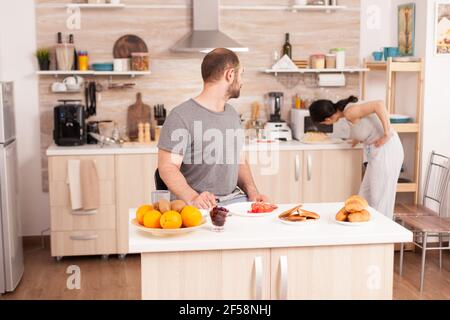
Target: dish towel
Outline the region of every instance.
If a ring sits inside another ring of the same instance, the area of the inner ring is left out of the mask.
[[[100,197],[99,186],[99,181],[98,174],[95,162],[92,160],[82,160],[80,166],[81,193],[82,205],[83,210],[95,210],[99,208]]]
[[[83,208],[81,192],[80,167],[80,160],[68,160],[68,167],[67,182],[69,185],[70,196],[71,206],[72,210],[79,210]]]

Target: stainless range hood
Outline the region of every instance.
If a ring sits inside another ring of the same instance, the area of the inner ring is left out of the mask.
[[[172,51],[179,52],[200,52],[207,53],[218,47],[226,48],[236,52],[247,52],[248,48],[237,42],[219,30],[220,24],[220,0],[193,0],[193,31],[181,39],[172,49]]]

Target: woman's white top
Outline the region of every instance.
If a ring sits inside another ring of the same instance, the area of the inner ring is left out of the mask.
[[[374,113],[360,119],[357,123],[353,123],[347,120],[350,126],[350,137],[366,145],[372,144],[384,136],[384,129],[382,123],[377,115]],[[355,104],[351,104],[346,107],[345,110],[350,107],[355,106]]]

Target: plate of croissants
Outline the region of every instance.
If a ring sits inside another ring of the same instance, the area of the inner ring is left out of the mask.
[[[295,207],[284,212],[277,217],[279,221],[285,224],[291,225],[302,226],[309,225],[318,221],[321,217],[317,213],[301,209],[302,205],[299,205]]]
[[[365,225],[371,221],[371,215],[368,209],[369,206],[367,200],[360,196],[354,195],[356,196],[352,196],[345,201],[345,206],[336,214],[335,221],[340,224],[348,226],[358,226]]]

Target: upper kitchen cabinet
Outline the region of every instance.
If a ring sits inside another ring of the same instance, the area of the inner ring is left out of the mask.
[[[303,166],[301,192],[301,198],[303,202],[338,202],[343,201],[352,194],[357,194],[362,180],[362,175],[363,153],[361,149],[356,149],[352,150],[333,150],[303,151]]]
[[[272,150],[270,151],[252,151],[248,153],[248,159],[256,186],[261,193],[268,196],[270,201],[274,203],[292,203],[300,201],[300,186],[302,159],[302,151],[280,151]]]

